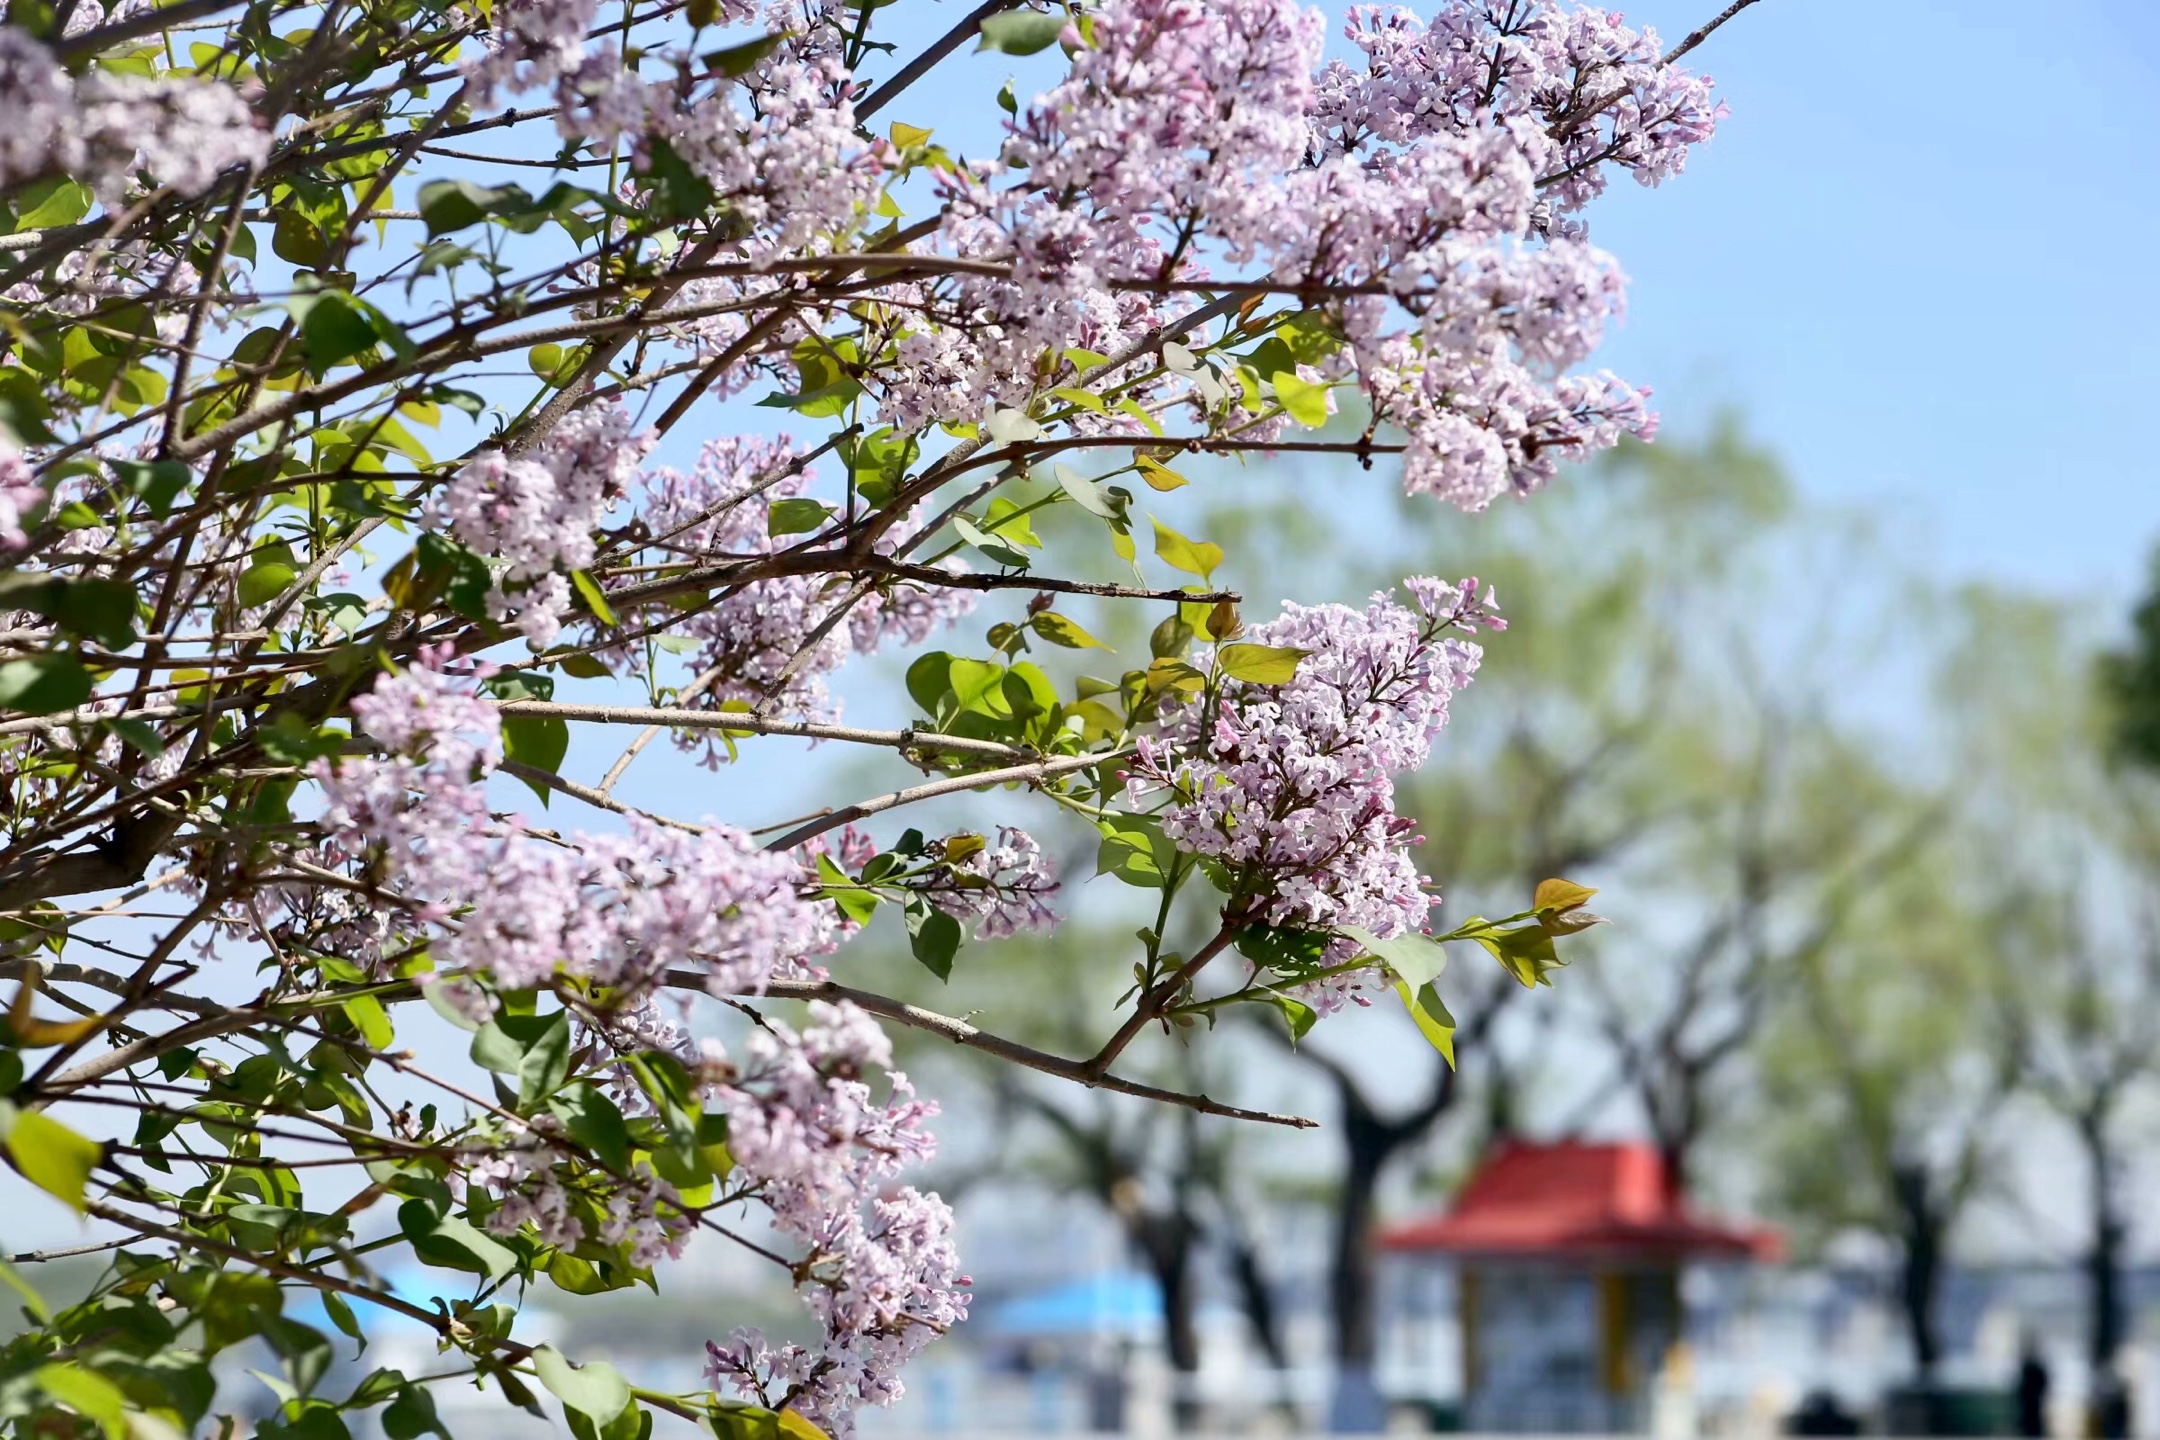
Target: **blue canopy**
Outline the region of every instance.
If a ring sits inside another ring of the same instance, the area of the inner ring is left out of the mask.
[[[1110,1333],[1142,1337],[1160,1329],[1162,1300],[1159,1288],[1153,1278],[1134,1272],[1118,1272],[1077,1280],[1015,1298],[996,1307],[988,1318],[991,1333],[1010,1336],[1037,1336]]]

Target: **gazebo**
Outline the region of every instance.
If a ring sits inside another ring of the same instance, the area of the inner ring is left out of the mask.
[[[1512,1140],[1491,1153],[1447,1212],[1383,1229],[1379,1244],[1393,1254],[1448,1256],[1456,1266],[1463,1377],[1463,1427],[1474,1432],[1611,1433],[1641,1430],[1655,1378],[1684,1329],[1678,1275],[1684,1262],[1775,1259],[1783,1246],[1774,1230],[1711,1220],[1693,1212],[1670,1181],[1660,1153],[1650,1145],[1568,1142],[1541,1145]]]

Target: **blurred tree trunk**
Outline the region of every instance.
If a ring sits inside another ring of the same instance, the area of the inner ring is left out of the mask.
[[[1942,1267],[1948,1218],[1934,1193],[1933,1177],[1925,1166],[1913,1164],[1895,1166],[1891,1180],[1899,1215],[1902,1245],[1899,1293],[1916,1376],[1922,1388],[1932,1386],[1942,1355],[1939,1320]]]
[[[2090,1169],[2090,1241],[2085,1263],[2089,1289],[2088,1358],[2095,1375],[2112,1369],[2128,1331],[2122,1270],[2129,1223],[2121,1208],[2120,1159],[2109,1131],[2115,1105],[2115,1092],[2105,1089],[2098,1091],[2078,1118],[2076,1127]]]
[[[1147,1183],[1148,1153],[1153,1137],[1146,1127],[1134,1133],[1117,1125],[1117,1111],[1106,1102],[1091,1120],[1082,1120],[1018,1079],[1003,1087],[1006,1100],[1042,1118],[1058,1133],[1079,1170],[1081,1184],[1117,1219],[1126,1239],[1159,1289],[1165,1351],[1173,1372],[1172,1419],[1181,1433],[1199,1429],[1202,1417],[1195,1386],[1201,1358],[1197,1325],[1194,1262],[1205,1234],[1191,1204],[1209,1158],[1199,1143],[1195,1114],[1187,1109],[1173,1118],[1177,1136],[1155,1195]],[[1143,1112],[1143,1127],[1163,1118],[1153,1112]]]

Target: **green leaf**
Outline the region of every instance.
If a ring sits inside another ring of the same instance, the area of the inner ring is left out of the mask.
[[[74,224],[88,215],[95,196],[88,187],[66,178],[56,178],[23,187],[14,200],[15,218],[14,227],[17,231],[46,229]]]
[[[1327,932],[1293,928],[1254,925],[1240,930],[1234,943],[1239,952],[1280,976],[1295,979],[1321,968],[1327,948],[1334,936]]]
[[[418,193],[418,208],[431,238],[480,223],[491,214],[510,209],[521,209],[531,206],[530,195],[517,185],[484,186],[468,179],[431,180],[422,185]]]
[[[44,572],[18,572],[0,577],[0,608],[29,610],[52,619],[69,632],[92,639],[110,649],[121,650],[132,644],[135,638],[136,591],[124,581],[95,578],[69,581]]]
[[[1055,388],[1049,393],[1054,397],[1097,414],[1107,414],[1109,407],[1101,397],[1083,388],[1070,386]]]
[[[595,1361],[581,1367],[573,1365],[552,1345],[542,1345],[531,1352],[534,1370],[543,1385],[570,1409],[585,1415],[603,1427],[621,1414],[631,1401],[630,1387],[618,1371],[604,1361]]]
[[[568,1011],[561,1011],[552,1016],[522,1056],[516,1073],[519,1085],[518,1108],[527,1113],[562,1086],[569,1073],[571,1034]]]
[[[812,533],[823,527],[833,512],[828,506],[816,500],[798,497],[778,500],[771,505],[768,516],[768,536],[775,537],[796,534]]]
[[[961,711],[971,711],[999,719],[1010,719],[1012,713],[1002,685],[1006,672],[1005,667],[992,662],[955,657],[949,660],[948,681]]]
[[[464,1220],[453,1217],[438,1217],[429,1202],[415,1198],[399,1206],[398,1222],[416,1254],[428,1265],[487,1275],[489,1279],[499,1281],[517,1267],[518,1253]]]
[[[924,903],[919,910],[911,905],[908,918],[911,949],[915,958],[942,981],[949,980],[953,962],[962,939],[962,928],[953,916]]]
[[[447,1438],[449,1433],[440,1422],[432,1394],[422,1385],[405,1383],[379,1419],[387,1440],[416,1440],[423,1434],[432,1433]]]
[[[712,187],[665,140],[656,140],[648,146],[649,164],[647,174],[652,187],[653,207],[650,218],[661,225],[699,217],[711,208],[715,196]]]
[[[1426,985],[1443,973],[1446,965],[1445,947],[1429,936],[1416,932],[1385,940],[1357,927],[1345,927],[1341,933],[1355,941],[1369,953],[1384,961],[1397,978],[1415,987]]]
[[[1104,520],[1117,520],[1121,511],[1109,498],[1100,485],[1079,475],[1066,466],[1055,465],[1053,471],[1062,490],[1084,509]]]
[[[1414,992],[1408,984],[1398,981],[1393,987],[1420,1031],[1452,1068],[1455,1063],[1453,1039],[1456,1027],[1454,1019],[1441,1000],[1435,987],[1429,983],[1419,986]]]
[[[176,498],[193,477],[186,465],[173,460],[143,461],[126,460],[108,462],[122,488],[140,498],[155,516],[162,518],[170,511]]]
[[[816,865],[822,885],[821,895],[835,903],[847,917],[859,923],[867,923],[874,914],[879,903],[878,896],[855,881],[828,855],[819,854]]]
[[[613,627],[620,623],[597,580],[586,569],[572,570],[570,577],[574,588],[596,620],[604,626]]]
[[[6,1124],[5,1147],[22,1176],[81,1213],[86,1210],[86,1191],[90,1173],[103,1157],[103,1146],[40,1111],[15,1111],[11,1123],[0,1117],[0,1124]],[[14,1108],[0,1102],[7,1111]]]
[[[739,78],[747,73],[760,61],[773,52],[786,37],[786,32],[777,32],[760,38],[706,53],[700,57],[707,66],[732,78]]]
[[[290,560],[288,551],[285,558],[267,554],[259,558],[240,576],[237,586],[237,597],[241,607],[250,609],[269,604],[285,592],[297,578],[298,570]]]
[[[944,697],[952,691],[949,673],[953,658],[948,652],[933,651],[924,654],[911,663],[906,673],[905,682],[909,695],[924,712],[933,716],[937,715]]]
[[[980,22],[978,52],[991,51],[1023,56],[1035,54],[1057,42],[1071,18],[1063,12],[1006,11],[986,17]]]
[[[78,707],[90,700],[94,680],[80,660],[71,655],[45,654],[0,663],[0,710],[30,715],[49,714]]]
[[[365,1335],[356,1316],[349,1303],[335,1291],[321,1290],[317,1294],[323,1305],[326,1313],[335,1327],[343,1334],[359,1342],[364,1350]]]
[[[1295,679],[1300,663],[1309,651],[1294,647],[1280,647],[1246,643],[1233,643],[1219,647],[1216,653],[1219,669],[1230,677],[1246,683],[1264,685],[1286,685]]]
[[[1223,549],[1211,543],[1193,541],[1166,526],[1158,519],[1153,519],[1156,554],[1167,564],[1178,570],[1207,579],[1224,558]]]
[[[310,369],[318,376],[374,345],[380,337],[375,321],[367,308],[342,291],[328,290],[294,298],[287,305],[298,316],[301,347]]]
[[[1045,611],[1033,617],[1029,622],[1030,628],[1045,640],[1065,648],[1083,649],[1090,648],[1111,649],[1070,618],[1053,611]]]
[[[121,1390],[103,1376],[70,1361],[41,1365],[35,1373],[38,1384],[48,1396],[98,1424],[112,1440],[124,1440],[128,1433],[125,1398]]]
[[[29,1313],[41,1324],[50,1322],[51,1312],[38,1291],[21,1277],[20,1273],[6,1260],[0,1260],[0,1283],[4,1283],[20,1297]]]
[[[284,1362],[287,1374],[297,1392],[304,1396],[312,1392],[333,1359],[333,1348],[327,1338],[313,1328],[279,1316],[264,1325],[264,1337]]]
[[[1111,874],[1135,887],[1157,889],[1163,888],[1175,860],[1175,848],[1154,822],[1127,816],[1114,821],[1097,822],[1101,838],[1098,846],[1097,865],[1099,873]]]
[[[1538,925],[1529,925],[1514,930],[1489,932],[1471,937],[1484,947],[1527,989],[1542,984],[1550,985],[1549,973],[1566,965],[1557,955],[1552,936]]]
[[[1300,424],[1310,428],[1318,428],[1324,425],[1328,417],[1327,386],[1306,381],[1291,371],[1285,370],[1275,373],[1270,377],[1284,411]]]
[[[630,1139],[626,1121],[621,1111],[610,1097],[589,1083],[581,1081],[563,1090],[551,1099],[548,1107],[563,1122],[571,1138],[590,1151],[611,1170],[625,1173],[630,1167]]]
[[[380,1001],[372,995],[357,995],[344,1002],[343,1009],[368,1045],[376,1051],[387,1051],[395,1040],[393,1027],[386,1011]]]
[[[1277,1008],[1283,1016],[1293,1042],[1300,1040],[1312,1029],[1317,1020],[1317,1012],[1311,1007],[1285,994],[1274,991],[1264,993],[1263,999]]]
[[[954,530],[965,541],[1001,567],[1015,569],[1028,569],[1032,562],[1027,555],[1000,537],[987,533],[964,516],[955,516],[951,522]]]
[[[502,718],[502,735],[505,757],[549,774],[557,774],[567,753],[569,734],[566,722],[560,716],[513,714]],[[540,781],[525,780],[545,807],[549,802],[551,789]]]

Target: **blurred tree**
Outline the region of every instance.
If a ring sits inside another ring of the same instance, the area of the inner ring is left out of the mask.
[[[2160,768],[2160,549],[2156,549],[2151,561],[2146,592],[2135,605],[2130,616],[2131,633],[2126,643],[2101,655],[2098,669],[2101,685],[2111,705],[2109,738],[2117,754],[2147,768]]]
[[[1619,1077],[1596,1091],[1601,1108],[1615,1092],[1633,1100],[1679,1178],[1716,1110],[1723,1077],[1758,1031],[1774,981],[1836,934],[1882,854],[1908,844],[1910,819],[1892,821],[1849,762],[1858,749],[1821,716],[1812,673],[1785,653],[1812,647],[1826,589],[1786,595],[1808,536],[1778,465],[1728,419],[1697,444],[1628,445],[1533,506],[1462,518],[1405,511],[1386,528],[1402,549],[1373,556],[1365,588],[1433,556],[1495,584],[1509,619],[1428,770],[1400,781],[1404,804],[1428,836],[1424,865],[1447,889],[1447,917],[1514,909],[1541,879],[1560,875],[1624,892],[1624,923],[1599,934],[1589,974],[1562,991],[1590,1009]],[[1298,1052],[1326,1078],[1337,1102],[1339,1155],[1329,1290],[1337,1380],[1330,1418],[1336,1430],[1369,1430],[1386,1417],[1373,1374],[1379,1346],[1372,1234],[1387,1177],[1456,1114],[1462,1083],[1436,1056],[1423,1076],[1348,1062],[1331,1035]],[[1516,985],[1473,966],[1470,980],[1445,979],[1460,1060],[1485,1087],[1484,1126],[1513,1127],[1518,1094],[1550,1056],[1551,1004],[1503,1044]],[[1278,553],[1242,535],[1240,550],[1311,568],[1315,551],[1293,535]]]
[[[2101,1415],[2123,1378],[2117,1369],[2128,1326],[2125,1262],[2129,1239],[2126,1110],[2160,1064],[2160,944],[2152,902],[2160,877],[2160,807],[2154,803],[2160,693],[2146,688],[2144,662],[2119,651],[2093,663],[2071,612],[2035,599],[1975,588],[1962,594],[1941,687],[1965,772],[1985,779],[1968,793],[1971,860],[1990,888],[2021,897],[2016,914],[1997,933],[2009,961],[2002,969],[2004,1023],[2016,1027],[2027,1050],[2032,1092],[2066,1125],[2085,1161],[2087,1185],[2082,1264],[2087,1280],[2087,1357],[2099,1382],[2092,1386],[2093,1433],[2109,1434]],[[2160,642],[2160,604],[2148,597],[2134,615],[2135,653]]]
[[[1946,845],[1910,851],[1882,869],[1859,900],[1840,941],[1799,958],[1791,1003],[1780,1006],[1761,1053],[1763,1108],[1753,1129],[1767,1162],[1770,1195],[1806,1249],[1818,1252],[1838,1237],[1856,1232],[1880,1237],[1897,1257],[1898,1291],[1917,1377],[1924,1387],[1933,1381],[1944,1352],[1938,1312],[1949,1242],[1974,1201],[1999,1174],[2001,1112],[2024,1078],[2022,1037],[1996,1003],[2007,981],[1992,929],[2008,915],[1982,913],[1973,906]]]

